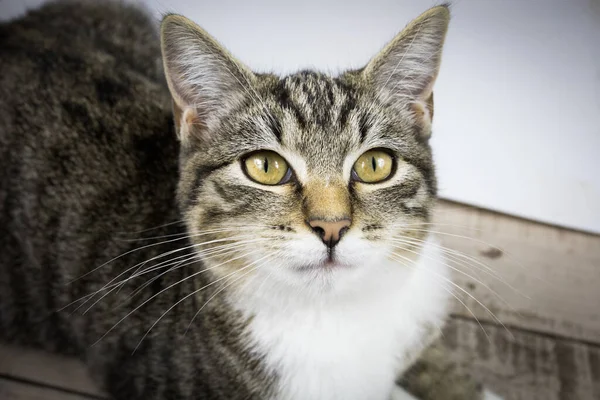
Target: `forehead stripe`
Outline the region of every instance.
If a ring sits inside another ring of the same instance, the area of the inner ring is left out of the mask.
[[[275,90],[276,99],[279,104],[285,109],[292,113],[295,117],[300,128],[304,130],[307,125],[306,117],[302,113],[299,106],[295,104],[291,98],[288,90],[285,86],[285,79],[278,84]]]

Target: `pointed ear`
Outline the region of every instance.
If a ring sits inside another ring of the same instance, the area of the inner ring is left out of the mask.
[[[215,124],[221,117],[238,104],[250,88],[256,78],[250,70],[237,60],[213,38],[195,23],[180,15],[169,15],[163,18],[161,25],[161,44],[164,68],[167,81],[173,100],[175,122],[180,140],[185,143],[194,138],[206,138]]]
[[[363,71],[363,76],[374,89],[378,97],[385,103],[394,107],[398,107],[412,111],[417,124],[421,125],[423,134],[426,138],[430,136],[433,111],[433,86],[439,71],[443,45],[448,26],[450,16],[448,6],[444,5],[431,8],[413,21],[386,46],[378,55],[369,62]]]

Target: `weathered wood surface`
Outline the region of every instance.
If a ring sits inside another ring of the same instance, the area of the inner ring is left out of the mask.
[[[444,343],[453,350],[453,354],[463,368],[467,369],[473,376],[506,400],[600,400],[600,347],[573,340],[542,335],[517,329],[511,329],[511,335],[501,326],[485,323],[483,325],[487,332],[488,337],[473,319],[454,318],[444,330]]]
[[[462,316],[473,317],[467,306],[480,321],[499,322],[476,301],[481,302],[504,324],[529,330],[578,339],[593,343],[600,343],[600,236],[550,226],[471,207],[443,201],[438,205],[435,220],[438,224],[435,229],[441,232],[440,238],[444,246],[477,259],[473,261],[453,253],[449,263],[463,272],[455,272],[455,280],[471,297],[459,289],[454,290],[466,305],[455,302],[454,312]]]

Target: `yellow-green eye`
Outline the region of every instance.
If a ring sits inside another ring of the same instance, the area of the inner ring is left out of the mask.
[[[286,161],[281,156],[274,152],[270,151],[258,151],[247,157],[243,162],[246,174],[253,180],[264,185],[274,185],[286,183],[291,178],[291,171]]]
[[[389,177],[392,171],[393,163],[393,159],[387,152],[380,150],[369,150],[360,156],[353,166],[353,174],[360,181],[367,183],[374,183],[382,181]]]

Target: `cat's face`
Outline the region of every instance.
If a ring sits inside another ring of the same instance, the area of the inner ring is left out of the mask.
[[[259,271],[288,284],[322,289],[334,287],[348,275],[357,280],[370,272],[370,266],[392,262],[400,268],[418,255],[421,239],[426,235],[429,213],[436,192],[434,170],[428,141],[432,112],[432,87],[437,71],[449,14],[444,6],[429,11],[410,25],[362,70],[348,72],[335,78],[312,72],[302,72],[282,78],[252,73],[224,50],[201,29],[180,16],[168,16],[163,23],[163,48],[167,78],[174,98],[176,122],[182,144],[179,199],[192,240],[204,262],[217,275],[231,282]]]

